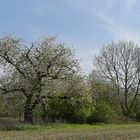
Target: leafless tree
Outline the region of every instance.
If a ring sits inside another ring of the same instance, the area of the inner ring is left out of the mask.
[[[116,43],[113,42],[102,48],[102,49],[99,55],[95,57],[95,63],[98,71],[101,75],[101,76],[105,78],[113,84],[117,90],[117,92],[120,104],[122,110],[124,115],[128,116],[133,112],[135,105],[137,96],[138,96],[140,84],[140,48],[132,41],[120,41]]]

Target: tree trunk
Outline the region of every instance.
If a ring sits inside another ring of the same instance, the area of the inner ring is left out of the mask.
[[[32,95],[28,95],[27,97],[26,95],[26,100],[24,108],[24,121],[25,123],[29,123],[32,124],[33,122],[33,109],[31,105]]]
[[[31,107],[29,107],[31,106],[27,104],[26,106],[25,104],[24,111],[24,121],[25,123],[29,123],[32,124],[33,122],[33,111]]]

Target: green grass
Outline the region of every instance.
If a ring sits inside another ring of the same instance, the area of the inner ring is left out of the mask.
[[[140,140],[140,125],[139,123],[137,124],[101,124],[97,125],[79,124],[49,124],[45,126],[35,125],[22,125],[20,126],[2,129],[0,131],[0,140]]]

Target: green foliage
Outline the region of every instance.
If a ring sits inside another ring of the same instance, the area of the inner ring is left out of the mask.
[[[71,97],[71,99],[70,100],[66,100],[58,99],[50,100],[49,105],[48,114],[47,114],[52,120],[56,120],[69,122],[78,123],[86,122],[86,120],[91,114],[91,102],[88,96],[86,94],[86,97],[81,97],[83,96],[76,97],[76,94],[75,97]]]
[[[48,115],[50,119],[51,117],[52,121],[57,120],[62,121],[66,121],[70,122],[76,119],[75,109],[73,105],[68,101],[64,100],[64,101],[57,99],[56,100],[50,101],[49,106]]]
[[[140,112],[139,110],[136,114],[136,118],[139,122],[140,120]]]
[[[94,71],[89,75],[89,79],[90,91],[93,97],[94,102],[96,103],[104,101],[107,102],[113,106],[117,106],[117,107],[119,106],[118,99],[118,95],[116,94],[116,90],[114,86],[112,84],[101,77],[100,78],[100,73],[96,72],[98,71]]]
[[[108,103],[104,102],[101,102],[97,104],[93,113],[92,116],[90,116],[88,120],[90,123],[93,122],[108,123],[112,122],[113,120],[114,118],[115,120],[116,114],[115,112]]]

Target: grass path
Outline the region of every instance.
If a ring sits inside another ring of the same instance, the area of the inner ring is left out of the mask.
[[[43,126],[22,126],[15,129],[24,129],[21,131],[11,131],[1,130],[0,133],[0,140],[140,140],[140,124],[133,124],[111,125],[112,124],[106,125],[89,125],[83,124],[85,125],[66,124],[49,124],[51,125]]]

